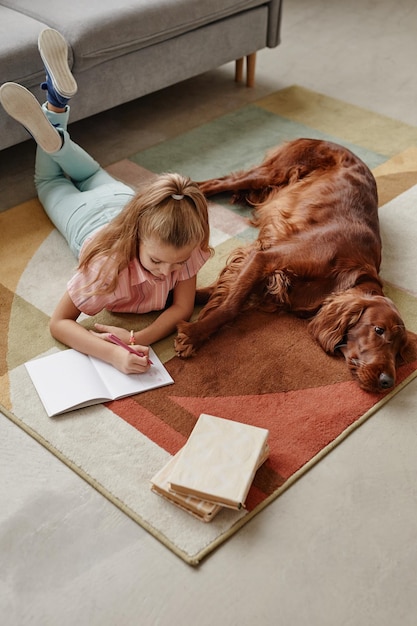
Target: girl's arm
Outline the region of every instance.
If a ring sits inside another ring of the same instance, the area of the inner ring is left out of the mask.
[[[144,346],[138,346],[138,348],[145,356],[134,355],[123,348],[104,340],[95,334],[89,331],[76,321],[80,314],[80,310],[75,306],[67,291],[53,312],[50,322],[50,329],[51,333],[56,339],[70,347],[88,355],[93,356],[109,363],[124,373],[142,373],[148,370],[149,366],[147,355],[148,355],[148,348]]]
[[[150,345],[174,332],[179,322],[190,318],[194,310],[194,306],[196,287],[196,275],[186,280],[178,282],[173,291],[173,303],[169,308],[165,310],[147,327],[139,331],[135,332],[135,342],[144,345]],[[104,333],[115,332],[119,335],[121,339],[126,340],[126,335],[121,336],[114,327],[100,324],[96,324],[97,331]]]

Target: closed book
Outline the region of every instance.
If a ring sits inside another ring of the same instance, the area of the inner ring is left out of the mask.
[[[170,475],[169,482],[171,491],[179,494],[192,496],[230,508],[239,509],[243,507],[258,466],[266,451],[269,431],[266,429],[206,414],[201,414]]]
[[[213,503],[185,494],[181,494],[171,493],[169,489],[170,476],[173,469],[179,460],[182,449],[174,456],[169,461],[160,471],[155,474],[151,480],[151,487],[152,491],[173,503],[198,519],[207,522],[212,520],[222,507]]]

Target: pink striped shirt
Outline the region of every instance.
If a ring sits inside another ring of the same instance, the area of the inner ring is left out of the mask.
[[[94,279],[103,261],[99,260],[90,264],[87,271],[77,271],[67,284],[67,290],[75,306],[82,312],[91,316],[96,314],[104,309],[115,312],[142,313],[164,309],[170,291],[180,282],[195,276],[210,256],[210,252],[205,252],[197,247],[186,262],[181,268],[173,272],[163,280],[156,278],[141,265],[138,259],[134,259],[118,276],[118,283],[113,293],[99,295],[90,295],[97,285],[91,283]]]

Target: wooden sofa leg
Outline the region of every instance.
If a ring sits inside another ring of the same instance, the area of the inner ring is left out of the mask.
[[[254,87],[255,81],[256,52],[251,54],[246,57],[246,87]],[[244,59],[240,58],[235,61],[235,81],[240,83],[243,79],[243,71]]]
[[[251,54],[246,57],[247,69],[247,74],[246,83],[247,87],[254,87],[255,83],[255,74],[256,56],[256,52]]]
[[[243,67],[244,59],[240,58],[236,60],[235,65],[235,82],[241,82],[243,78]]]

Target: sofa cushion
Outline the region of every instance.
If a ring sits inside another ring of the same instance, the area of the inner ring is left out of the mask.
[[[116,3],[112,0],[71,0],[67,2],[53,2],[47,0],[0,0],[2,4],[57,29],[65,36],[72,47],[74,55],[74,69],[79,72],[104,62],[176,36],[248,9],[265,4],[264,0],[138,0],[120,0]]]
[[[45,23],[15,12],[3,6],[0,6],[0,82],[16,81],[26,86],[30,85],[35,74],[40,81],[43,74],[42,67],[37,48],[37,39],[40,32],[46,27]]]

